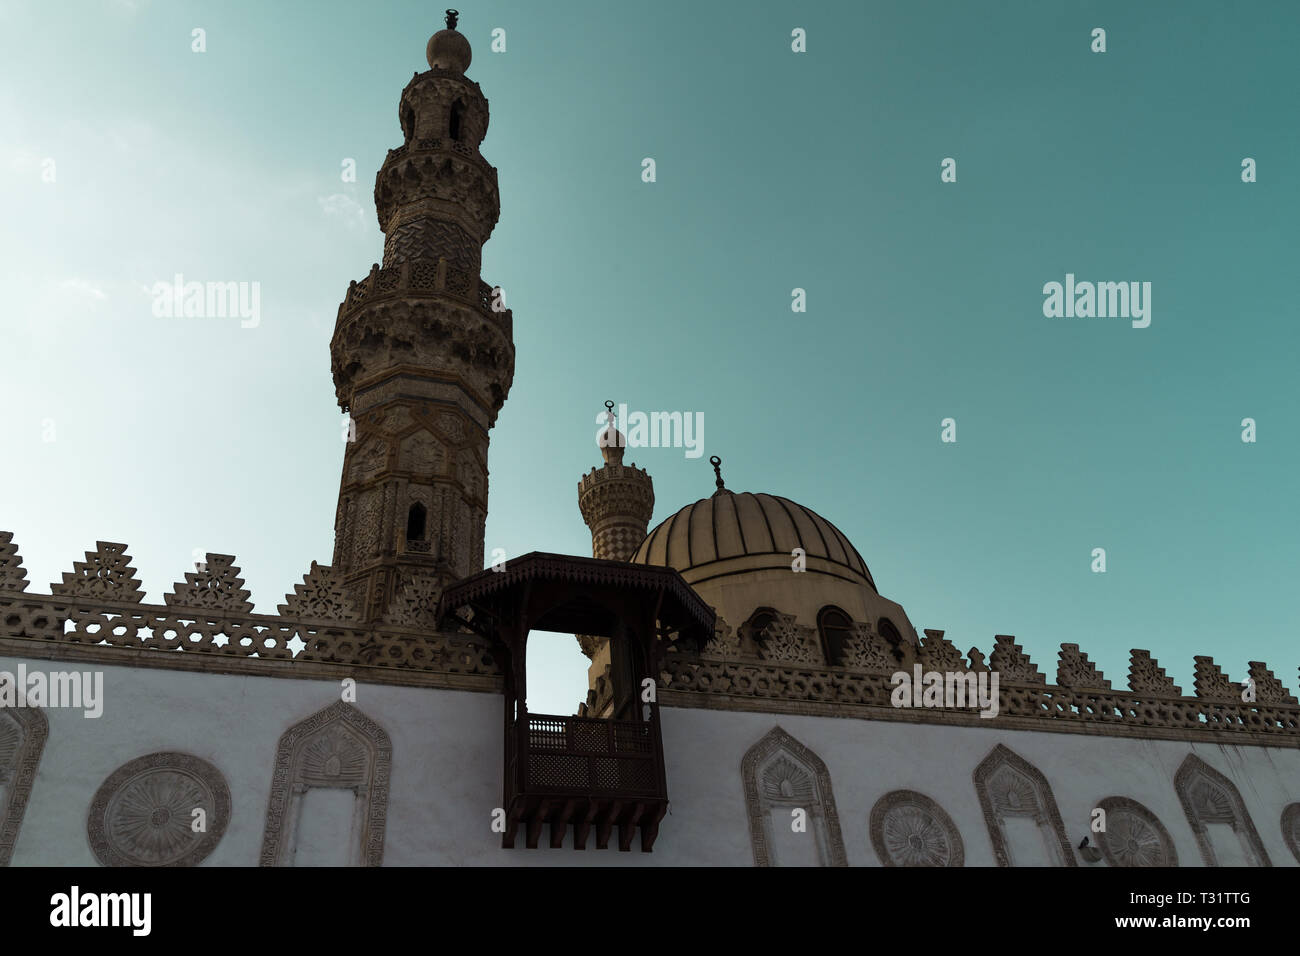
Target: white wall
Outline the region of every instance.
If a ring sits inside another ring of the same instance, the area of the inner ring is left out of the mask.
[[[1300,800],[1300,751],[1292,748],[1237,747],[1092,736],[689,709],[664,709],[662,718],[671,812],[664,818],[653,854],[594,849],[594,835],[586,851],[538,849],[503,850],[490,828],[492,810],[501,804],[502,701],[494,694],[361,684],[356,706],[384,727],[392,740],[393,758],[384,861],[388,865],[528,864],[647,865],[687,864],[752,865],[740,767],[743,754],[778,724],[828,764],[849,864],[878,865],[867,826],[875,800],[890,790],[914,788],[945,808],[962,834],[967,865],[993,865],[993,851],[972,782],[973,768],[1000,742],[1040,769],[1053,788],[1072,846],[1086,834],[1090,811],[1105,796],[1127,796],[1147,806],[1169,830],[1182,865],[1201,865],[1201,857],[1173,786],[1174,772],[1191,751],[1235,783],[1275,866],[1297,864],[1281,838],[1280,815],[1285,804]],[[79,710],[47,709],[49,735],[11,863],[16,865],[95,865],[86,834],[86,813],[96,790],[113,771],[133,758],[161,750],[185,750],[220,769],[231,789],[233,818],[206,865],[257,865],[278,737],[291,725],[339,700],[338,683],[28,660],[28,670],[103,670],[106,701],[102,718],[86,719]],[[0,657],[0,670],[16,672],[19,661]]]

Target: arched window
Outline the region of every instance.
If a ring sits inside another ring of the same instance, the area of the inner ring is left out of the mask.
[[[419,502],[415,502],[409,507],[406,531],[406,538],[407,542],[423,541],[426,535],[427,511],[424,505]]]
[[[897,628],[889,618],[881,618],[878,624],[878,632],[888,643],[897,659],[901,660],[903,656],[902,651],[903,638]]]
[[[758,608],[751,616],[744,626],[744,630],[751,640],[758,644],[763,631],[771,625],[776,619],[775,611],[770,608]]]
[[[262,866],[378,866],[382,864],[391,763],[391,741],[385,730],[350,703],[339,701],[289,728],[279,739],[261,853]]]
[[[1237,789],[1228,778],[1194,755],[1188,755],[1175,775],[1175,786],[1189,824],[1193,831],[1206,866],[1272,866],[1271,861]]]
[[[1001,743],[974,770],[974,783],[993,845],[998,866],[1077,866],[1051,787],[1040,771]]]
[[[826,662],[832,665],[838,665],[842,662],[844,645],[850,634],[852,621],[844,611],[834,606],[826,606],[819,612],[817,620],[818,632],[821,640]]]
[[[751,842],[756,866],[847,866],[847,860],[827,767],[818,756],[779,727],[775,728],[744,755],[741,768]]]
[[[448,131],[450,140],[457,141],[461,140],[465,107],[462,100],[458,99],[451,106]]]
[[[48,721],[39,707],[0,709],[0,868],[8,865],[14,850],[19,830],[48,733]]]

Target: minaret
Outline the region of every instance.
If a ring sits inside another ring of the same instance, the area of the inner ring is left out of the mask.
[[[653,481],[645,470],[622,464],[626,443],[625,436],[616,427],[612,401],[606,401],[607,425],[596,438],[605,464],[599,469],[594,468],[581,479],[578,485],[579,506],[584,521],[591,530],[593,558],[624,561],[631,558],[645,537],[654,506]],[[584,654],[592,661],[588,673],[591,692],[584,712],[594,716],[607,716],[614,703],[614,685],[608,641],[602,637],[577,635]]]
[[[606,401],[608,423],[597,439],[604,462],[603,468],[593,469],[580,480],[578,487],[579,505],[583,519],[592,532],[593,558],[624,561],[630,559],[645,537],[654,506],[653,481],[645,470],[622,464],[627,439],[616,427],[612,401]]]
[[[463,75],[473,58],[469,43],[455,28],[458,13],[448,10],[447,29],[435,33],[427,45],[428,72],[417,73],[400,95],[399,117],[405,143],[389,152],[377,176],[374,195],[380,229],[385,233],[383,263],[350,287],[340,310],[330,349],[338,404],[350,415],[355,431],[346,446],[336,520],[334,562],[370,621],[391,617],[397,597],[429,607],[448,583],[482,569],[487,498],[488,433],[509,392],[515,370],[511,312],[504,308],[504,295],[480,279],[481,249],[500,216],[497,171],[478,152],[488,126],[488,104],[479,87]]]

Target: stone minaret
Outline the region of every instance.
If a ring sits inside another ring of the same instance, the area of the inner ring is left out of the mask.
[[[336,521],[334,563],[368,619],[424,623],[443,586],[483,568],[489,432],[510,390],[514,369],[512,314],[504,308],[504,294],[480,279],[481,248],[500,216],[497,171],[478,152],[488,126],[488,104],[479,87],[463,75],[472,60],[468,40],[455,30],[456,13],[448,10],[447,28],[431,37],[426,52],[430,70],[416,74],[403,91],[398,109],[404,144],[390,151],[377,175],[374,196],[380,227],[385,235],[383,263],[350,287],[340,310],[330,349],[338,404],[349,414],[356,432],[346,446]]]
[[[625,561],[631,558],[645,537],[654,506],[653,481],[645,470],[622,464],[626,443],[625,437],[616,427],[613,412],[613,402],[606,402],[608,425],[597,437],[604,463],[600,469],[593,468],[578,484],[579,507],[584,521],[591,530],[593,557],[601,559]],[[578,634],[578,640],[584,654],[592,661],[588,673],[591,692],[582,713],[594,716],[608,716],[614,706],[615,684],[609,645],[606,638]]]
[[[613,402],[606,402],[609,423],[597,438],[605,464],[583,476],[578,485],[579,505],[583,519],[592,532],[592,548],[594,558],[624,561],[630,559],[645,537],[654,506],[653,481],[645,470],[622,464],[626,443],[624,435],[616,427],[612,410]]]

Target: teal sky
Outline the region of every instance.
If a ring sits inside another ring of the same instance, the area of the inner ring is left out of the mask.
[[[1190,694],[1194,654],[1210,654],[1237,681],[1260,659],[1296,692],[1297,447],[1295,263],[1300,147],[1295,114],[1300,4],[1208,2],[468,3],[460,17],[492,115],[483,153],[500,171],[502,219],[484,252],[484,279],[507,290],[518,348],[516,382],[492,436],[487,550],[591,553],[576,502],[576,480],[597,462],[594,417],[607,397],[635,409],[703,412],[706,457],[688,460],[681,449],[631,449],[656,480],[656,522],[714,489],[707,455],[721,455],[730,488],[785,495],[825,515],[857,544],[884,595],[964,650],[1013,633],[1050,679],[1060,642],[1077,643],[1118,687],[1126,686],[1129,648],[1148,648]],[[98,540],[126,541],[152,602],[184,575],[196,550],[236,554],[259,611],[272,612],[314,559],[329,562],[343,446],[327,346],[341,296],[383,253],[372,200],[374,171],[401,138],[396,103],[441,21],[441,6],[411,3],[0,2],[0,250],[6,301],[0,324],[0,528],[16,532],[34,590],[42,591]],[[1071,272],[1081,280],[1152,282],[1152,322],[1044,318],[1042,286]],[[261,322],[153,317],[149,288],[179,273],[192,280],[260,282]],[[572,638],[542,638],[530,683],[532,709],[567,714],[585,692],[585,663]],[[807,29],[808,53],[790,52],[792,28]],[[1258,183],[1241,182],[1242,158],[1258,161]],[[1242,418],[1258,421],[1258,443],[1241,442]],[[958,182],[940,183],[943,158],[956,158]],[[1090,52],[1092,28],[1107,30],[1107,53]],[[939,441],[944,417],[957,420],[957,443]],[[794,287],[807,289],[807,313],[791,313]],[[491,30],[506,30],[507,52],[490,53]],[[642,158],[655,158],[658,182],[641,182]],[[206,30],[207,53],[190,52],[193,28]],[[1107,573],[1090,571],[1095,547],[1107,549]],[[356,159],[358,182],[340,181],[344,159]]]

